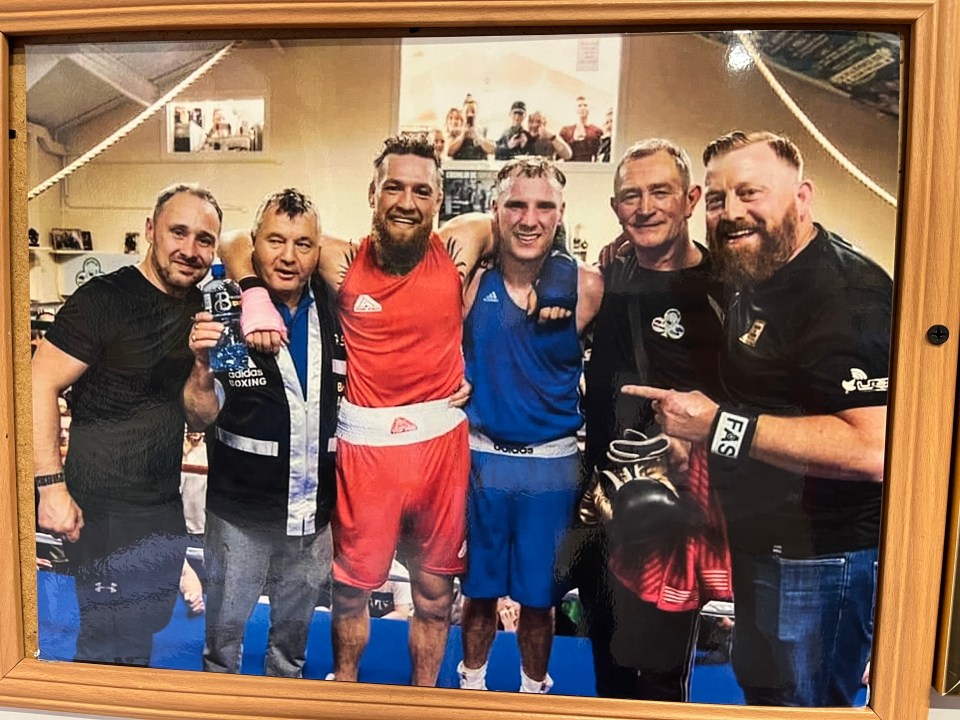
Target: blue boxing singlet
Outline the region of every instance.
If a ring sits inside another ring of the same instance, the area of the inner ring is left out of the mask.
[[[582,353],[577,332],[575,315],[567,319],[539,324],[535,315],[529,317],[508,295],[501,271],[495,267],[482,274],[474,303],[464,323],[464,353],[467,379],[474,387],[466,409],[472,430],[478,431],[495,441],[512,445],[538,444],[574,435],[583,423],[579,405],[579,383],[582,370]]]

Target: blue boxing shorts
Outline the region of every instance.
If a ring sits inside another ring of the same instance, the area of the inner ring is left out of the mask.
[[[559,600],[554,567],[560,543],[570,527],[576,499],[580,464],[575,438],[571,437],[536,445],[506,445],[497,443],[475,431],[470,431],[471,471],[467,502],[467,571],[462,584],[463,593],[467,598],[490,599],[508,595],[522,605],[538,608],[550,608]]]

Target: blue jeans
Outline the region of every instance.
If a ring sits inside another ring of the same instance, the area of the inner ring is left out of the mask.
[[[861,679],[871,651],[878,552],[873,549],[801,559],[782,558],[779,554],[756,555],[739,552],[732,553],[734,591],[736,611],[732,657],[733,667],[748,704],[811,707],[851,707],[862,687]]]

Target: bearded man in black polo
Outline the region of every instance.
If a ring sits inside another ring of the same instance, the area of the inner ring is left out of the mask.
[[[651,399],[659,420],[668,434],[709,445],[711,485],[719,492],[729,528],[736,612],[733,666],[748,703],[762,705],[853,706],[871,649],[882,487],[893,281],[876,263],[812,220],[813,183],[804,177],[801,153],[789,139],[770,133],[732,133],[714,140],[704,151],[707,233],[715,264],[729,292],[719,373],[732,403],[719,405],[704,394],[634,386],[624,391]]]

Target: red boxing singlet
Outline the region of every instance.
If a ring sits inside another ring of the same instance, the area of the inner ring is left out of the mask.
[[[368,236],[361,243],[356,257],[349,267],[339,292],[339,312],[348,359],[346,397],[351,403],[364,407],[391,407],[437,400],[450,396],[459,387],[464,371],[462,348],[462,281],[439,236],[433,232],[424,259],[406,276],[389,275],[378,267],[372,242]]]

